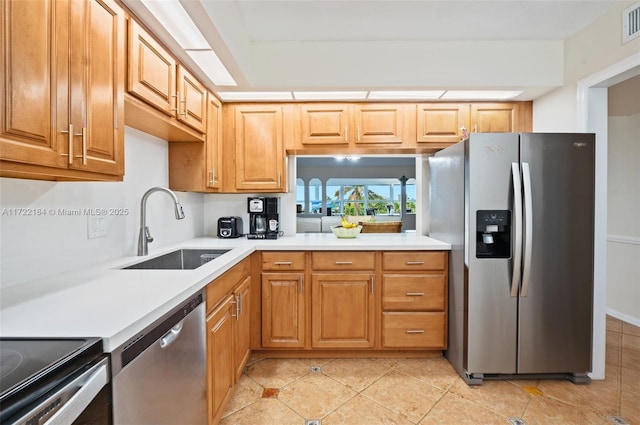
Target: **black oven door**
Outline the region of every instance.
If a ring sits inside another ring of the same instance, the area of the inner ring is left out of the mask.
[[[58,425],[79,424],[106,425],[111,424],[111,404],[108,359],[105,357],[87,369],[83,369],[76,374],[70,376],[56,387],[18,412],[12,417],[2,424],[29,425]]]

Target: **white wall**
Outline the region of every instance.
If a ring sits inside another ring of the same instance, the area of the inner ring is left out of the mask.
[[[635,2],[632,1],[619,1],[611,10],[600,18],[572,37],[564,42],[564,82],[563,86],[533,101],[533,130],[540,132],[571,132],[578,131],[577,103],[577,82],[581,79],[591,75],[640,51],[640,37],[622,46],[622,11]]]
[[[56,182],[0,178],[0,287],[8,287],[53,274],[80,268],[91,264],[136,254],[140,200],[143,193],[153,186],[168,186],[168,143],[133,129],[125,127],[125,176],[123,182],[104,183],[82,182]],[[186,218],[179,221],[175,219],[172,200],[166,194],[155,193],[150,196],[147,206],[147,223],[155,239],[149,246],[150,254],[164,246],[203,234],[203,198],[200,194],[176,193],[184,208]],[[120,208],[129,210],[128,215],[116,216],[106,215],[107,236],[95,239],[87,239],[87,215],[68,216],[60,214],[58,209],[76,210],[84,208]],[[45,210],[47,215],[11,215],[15,208],[39,208]]]
[[[630,115],[610,116],[608,122],[608,216],[607,231],[608,235],[607,250],[607,309],[619,318],[640,325],[640,287],[639,283],[640,269],[640,145],[640,112]],[[636,99],[640,99],[640,91],[636,91]]]

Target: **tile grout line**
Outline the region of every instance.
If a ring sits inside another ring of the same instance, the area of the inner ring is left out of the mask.
[[[361,390],[362,391],[357,391],[343,383],[332,377],[328,375],[322,370],[320,373],[325,376],[337,383],[349,389],[355,393],[354,395],[331,411],[320,419],[324,419],[342,407],[347,403],[352,400],[359,395],[365,396],[361,393],[372,385],[379,380],[393,369],[393,366],[381,376]]]

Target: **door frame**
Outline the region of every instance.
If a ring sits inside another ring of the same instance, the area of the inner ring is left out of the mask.
[[[594,247],[594,301],[593,324],[593,370],[590,376],[594,379],[604,379],[605,367],[606,332],[606,319],[607,309],[606,298],[607,260],[607,200],[608,100],[608,87],[640,74],[640,53],[637,53],[577,82],[577,109],[578,131],[596,133],[596,169]]]

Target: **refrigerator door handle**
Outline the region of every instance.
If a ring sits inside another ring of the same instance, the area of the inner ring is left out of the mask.
[[[522,185],[520,177],[520,167],[518,163],[512,163],[513,191],[514,212],[513,216],[515,239],[513,246],[513,264],[511,288],[511,297],[517,297],[519,289],[520,283],[522,260]]]
[[[527,297],[530,282],[530,278],[532,255],[533,224],[532,219],[533,214],[531,178],[529,164],[524,162],[522,164],[524,196],[525,225],[524,240],[524,261],[522,283],[521,297]]]

